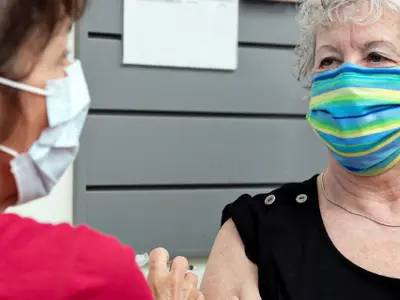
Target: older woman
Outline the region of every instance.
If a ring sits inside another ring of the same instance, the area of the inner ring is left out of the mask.
[[[253,196],[244,195],[224,209],[223,226],[216,239],[202,286],[205,299],[222,299],[235,294],[242,300],[255,299],[277,300],[366,299],[382,300],[400,299],[400,164],[400,13],[400,0],[306,0],[301,6],[299,17],[301,36],[298,52],[300,77],[312,76],[310,108],[307,118],[312,128],[329,150],[328,168],[322,173],[303,182],[287,184],[270,193]]]
[[[80,61],[72,63],[67,60],[66,53],[69,30],[72,23],[81,17],[86,7],[86,0],[0,0],[0,212],[12,205],[22,204],[48,195],[78,153],[79,138],[87,115],[90,99]],[[136,263],[133,249],[121,244],[114,238],[102,234],[84,226],[75,228],[68,225],[47,225],[9,214],[0,214],[0,299],[27,300],[70,300],[153,299],[151,290]],[[156,299],[201,299],[201,293],[195,289],[197,280],[193,274],[187,273],[188,265],[186,258],[177,258],[172,263],[171,270],[167,271],[168,253],[162,249],[156,249],[151,256],[151,270],[149,280]]]

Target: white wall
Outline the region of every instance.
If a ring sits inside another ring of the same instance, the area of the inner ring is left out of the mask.
[[[72,223],[73,212],[72,208],[73,202],[73,168],[71,167],[66,173],[53,191],[50,196],[18,207],[11,208],[6,211],[9,213],[16,213],[22,216],[32,218],[40,222],[51,223],[57,224],[65,222]],[[69,47],[71,61],[74,57],[74,31],[72,31],[70,36]]]

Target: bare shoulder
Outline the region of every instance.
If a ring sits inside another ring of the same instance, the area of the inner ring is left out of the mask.
[[[252,196],[246,194],[242,195],[235,201],[225,207],[222,216],[222,226],[214,242],[201,288],[206,298],[215,299],[227,299],[232,296],[236,296],[243,300],[250,299],[260,299],[258,280],[258,268],[269,268],[263,249],[269,244],[271,230],[279,228],[279,232],[293,236],[293,228],[300,228],[297,221],[308,220],[310,215],[314,212],[312,204],[306,199],[313,198],[316,191],[315,184],[315,176],[306,181],[298,183],[288,183],[272,191]]]
[[[206,299],[226,299],[233,296],[236,296],[243,300],[250,299],[259,299],[253,296],[259,297],[258,289],[257,266],[248,259],[245,253],[245,248],[233,221],[230,218],[221,228],[214,243],[209,259],[203,281],[201,287]]]

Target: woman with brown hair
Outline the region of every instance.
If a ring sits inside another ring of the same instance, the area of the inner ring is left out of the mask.
[[[82,16],[87,5],[86,0],[0,0],[0,201],[0,211],[4,212],[8,207],[25,203],[48,195],[65,171],[70,166],[78,152],[80,135],[88,112],[90,97],[80,62],[71,63],[66,57],[68,36],[72,23]],[[152,299],[152,293],[135,261],[134,250],[122,245],[114,238],[103,235],[85,226],[75,228],[66,224],[56,226],[42,224],[10,214],[0,214],[0,299],[26,300],[87,299]],[[153,292],[157,299],[198,299],[202,296],[195,288],[198,280],[193,274],[187,273],[187,260],[180,258],[174,260],[170,273],[166,269],[168,256],[165,250],[159,249],[151,254],[151,271],[149,279],[152,285]]]

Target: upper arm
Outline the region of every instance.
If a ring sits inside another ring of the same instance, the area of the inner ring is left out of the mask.
[[[257,266],[250,261],[246,255],[244,245],[232,219],[229,219],[222,227],[218,234],[211,251],[204,278],[201,285],[201,289],[206,299],[215,300],[225,300],[232,296],[236,296],[241,300],[254,300],[261,299],[258,290],[258,283]]]

